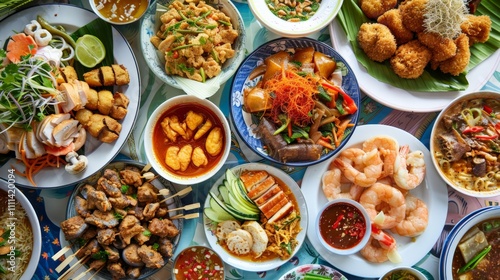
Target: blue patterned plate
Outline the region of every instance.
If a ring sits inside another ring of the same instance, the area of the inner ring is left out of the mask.
[[[330,267],[318,264],[306,264],[294,268],[284,274],[279,280],[302,280],[307,273],[312,273],[328,277],[333,280],[347,280],[347,278],[338,271]]]
[[[259,65],[263,63],[264,59],[272,54],[285,50],[293,48],[303,48],[312,46],[316,50],[328,55],[335,59],[337,66],[342,69],[342,88],[357,104],[358,110],[355,114],[351,115],[351,122],[355,125],[350,128],[341,144],[334,150],[322,155],[319,160],[313,161],[287,162],[286,165],[291,166],[307,166],[319,163],[329,158],[338,152],[345,144],[349,139],[357,124],[359,115],[360,101],[360,90],[355,76],[350,67],[340,55],[330,46],[322,42],[313,39],[307,38],[292,39],[280,38],[264,44],[251,53],[243,62],[237,71],[235,75],[231,89],[231,96],[230,105],[232,121],[235,128],[242,140],[256,153],[260,156],[273,162],[280,164],[285,164],[268,155],[260,139],[254,132],[257,124],[253,122],[251,115],[243,110],[243,95],[244,89],[255,86],[260,79],[260,76],[250,81],[248,78],[249,74]]]

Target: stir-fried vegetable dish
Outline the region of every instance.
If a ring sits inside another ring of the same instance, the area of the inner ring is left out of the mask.
[[[266,146],[269,155],[282,162],[288,162],[320,159],[321,155],[337,148],[352,126],[351,117],[357,110],[357,102],[341,88],[341,71],[337,71],[337,62],[329,56],[317,51],[312,47],[305,48],[279,52],[268,57],[250,75],[249,80],[261,77],[255,87],[244,89],[244,110],[253,115],[259,124],[257,130]]]

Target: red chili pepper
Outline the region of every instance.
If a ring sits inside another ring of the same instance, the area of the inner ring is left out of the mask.
[[[498,136],[498,135],[475,135],[474,137],[479,140],[493,140],[499,137]]]
[[[484,105],[483,108],[483,110],[489,114],[491,114],[493,110],[492,109],[492,108],[486,105]]]
[[[177,50],[173,52],[173,58],[175,59],[179,58],[179,53]]]
[[[343,101],[343,106],[345,109],[346,113],[351,114],[355,113],[357,110],[357,106],[353,99],[340,88],[327,82],[323,82],[321,85],[326,88],[330,89],[337,92],[342,95],[344,102]],[[331,103],[332,103],[333,107],[330,108],[335,108],[335,102],[333,99]],[[330,107],[330,104],[326,105]]]
[[[344,217],[343,213],[342,215],[341,213],[337,218],[337,219],[333,225],[332,226],[333,229],[337,229],[341,221]]]
[[[480,132],[484,130],[484,127],[480,126],[473,126],[471,127],[469,126],[463,130],[462,133],[475,133]]]

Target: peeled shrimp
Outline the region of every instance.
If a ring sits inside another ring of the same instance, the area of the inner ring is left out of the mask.
[[[391,230],[402,236],[414,237],[419,235],[423,233],[426,228],[428,224],[428,210],[426,204],[421,200],[416,197],[411,195],[406,195],[406,208],[405,219],[396,226]]]
[[[372,237],[379,242],[380,247],[388,251],[386,253],[389,260],[394,263],[398,263],[402,261],[401,257],[397,250],[397,245],[396,241],[393,236],[386,232],[380,229],[376,226],[372,225],[371,237]]]
[[[391,186],[377,182],[372,186],[365,190],[360,197],[359,202],[367,211],[370,218],[373,221],[378,214],[382,211],[385,217],[382,222],[377,226],[382,229],[388,229],[394,227],[404,219],[406,208],[405,199],[401,191]]]
[[[380,263],[384,262],[388,260],[388,254],[389,250],[385,248],[383,248],[379,242],[371,236],[366,246],[361,249],[360,253],[367,261],[375,263]]]
[[[396,184],[401,188],[409,190],[413,189],[419,185],[423,180],[425,176],[425,168],[424,154],[420,151],[416,151],[409,153],[409,145],[405,145],[400,148],[398,157],[396,159],[394,166],[394,175],[393,177]]]
[[[393,138],[388,136],[384,136],[380,135],[381,136],[375,136],[363,142],[363,150],[367,152],[376,149],[379,151],[381,156],[384,163],[383,166],[383,170],[380,176],[382,178],[387,176],[391,176],[394,172],[394,163],[399,149],[399,145],[397,141]]]
[[[360,196],[364,188],[358,186],[354,184],[350,186],[344,187],[342,185],[341,179],[342,175],[340,170],[337,168],[333,168],[328,170],[323,174],[322,179],[322,188],[326,198],[330,201],[339,198],[346,198],[355,200],[359,199]]]
[[[341,170],[346,178],[355,184],[362,187],[368,187],[374,184],[380,176],[382,169],[383,163],[379,155],[377,150],[373,150],[364,154],[362,157],[362,161],[364,165],[363,172],[360,171],[353,166],[351,162],[347,162],[342,160],[338,158],[334,160],[334,165]]]

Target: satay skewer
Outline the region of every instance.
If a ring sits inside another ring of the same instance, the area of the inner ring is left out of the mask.
[[[170,217],[170,220],[181,219],[186,219],[184,220],[190,219],[197,218],[199,217],[199,213],[197,212],[193,213],[187,214],[181,214]]]
[[[78,269],[82,266],[90,259],[90,255],[88,255],[81,259],[72,266],[59,277],[58,280],[65,280],[70,278],[75,272]]]
[[[200,203],[195,203],[187,205],[186,205],[182,207],[170,209],[166,211],[168,212],[172,212],[178,210],[190,210],[200,208]]]
[[[168,200],[169,199],[170,199],[177,196],[182,196],[187,194],[192,191],[192,187],[190,186],[186,188],[185,188],[173,195],[164,199],[159,202],[160,204]]]
[[[69,256],[62,262],[57,266],[55,270],[59,273],[67,266],[76,255],[81,250],[85,247],[85,245],[81,247],[76,251],[76,252]]]

